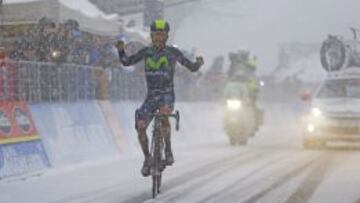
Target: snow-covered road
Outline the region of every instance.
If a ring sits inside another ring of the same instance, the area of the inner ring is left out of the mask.
[[[163,179],[162,192],[155,201],[151,199],[151,179],[141,177],[140,172],[142,161],[140,152],[115,159],[110,159],[95,163],[83,163],[75,167],[52,170],[46,172],[40,176],[4,180],[0,181],[0,202],[12,203],[31,202],[37,203],[87,202],[178,202],[244,202],[248,203],[257,202],[319,202],[334,203],[343,202],[355,203],[360,202],[360,164],[360,150],[351,151],[338,147],[333,147],[325,151],[312,151],[302,149],[299,135],[298,118],[293,106],[273,103],[265,105],[266,113],[266,122],[257,135],[246,147],[230,147],[224,134],[219,134],[217,139],[213,133],[218,134],[221,130],[221,124],[216,124],[216,118],[212,119],[206,118],[209,126],[198,127],[194,132],[202,132],[202,135],[194,134],[195,143],[191,143],[191,136],[174,135],[174,148],[176,163],[165,170]],[[185,114],[181,117],[188,120],[183,122],[182,129],[191,123],[201,122],[199,115],[192,118]],[[200,104],[196,107],[199,111],[213,109],[212,117],[219,113],[221,108],[216,109],[211,105]],[[180,104],[178,108],[196,108],[188,106],[198,104]],[[207,142],[200,139],[205,134],[212,134]],[[217,128],[217,132],[210,132]]]
[[[359,152],[330,151],[326,152],[312,151],[304,151],[300,149],[283,149],[268,147],[248,147],[244,149],[225,149],[216,145],[216,149],[210,147],[184,153],[179,156],[177,165],[166,171],[161,195],[155,201],[151,199],[151,179],[139,178],[136,170],[132,173],[133,177],[123,182],[119,179],[117,184],[84,193],[77,194],[55,202],[245,202],[249,203],[256,202],[357,202],[360,197],[358,191],[360,184],[360,178],[358,174],[360,167],[356,164],[359,160]],[[119,169],[118,174],[130,173],[125,169]],[[204,155],[194,155],[195,151]]]

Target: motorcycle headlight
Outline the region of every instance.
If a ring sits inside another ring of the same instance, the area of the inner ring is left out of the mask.
[[[259,83],[261,87],[264,87],[265,86],[265,82],[264,81],[260,81]]]
[[[322,114],[321,110],[320,109],[315,107],[316,108],[312,108],[311,113],[312,116],[317,117],[321,116]]]
[[[241,100],[227,100],[227,107],[232,110],[237,110],[241,108],[242,104]]]

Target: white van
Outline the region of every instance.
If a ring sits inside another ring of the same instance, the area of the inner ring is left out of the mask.
[[[348,68],[335,72],[330,72],[327,77],[322,83],[311,100],[311,106],[309,114],[304,117],[303,124],[303,146],[306,148],[321,148],[325,146],[327,141],[360,141],[360,67]]]

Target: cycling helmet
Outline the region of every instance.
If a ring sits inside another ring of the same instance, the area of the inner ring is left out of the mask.
[[[152,23],[150,27],[152,33],[153,32],[160,31],[164,31],[169,32],[170,28],[169,23],[162,19],[157,19],[159,20],[156,20]]]

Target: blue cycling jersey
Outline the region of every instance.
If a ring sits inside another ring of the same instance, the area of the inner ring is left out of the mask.
[[[200,68],[201,64],[196,62],[192,62],[184,56],[182,52],[178,49],[171,46],[167,46],[162,49],[158,49],[153,46],[149,46],[142,49],[135,54],[131,56],[126,56],[124,50],[119,51],[119,56],[121,63],[125,66],[129,66],[137,63],[144,59],[145,67],[145,71],[147,87],[148,93],[151,94],[155,92],[166,93],[173,92],[174,84],[174,74],[175,70],[176,62],[178,62],[193,72],[197,71]]]

